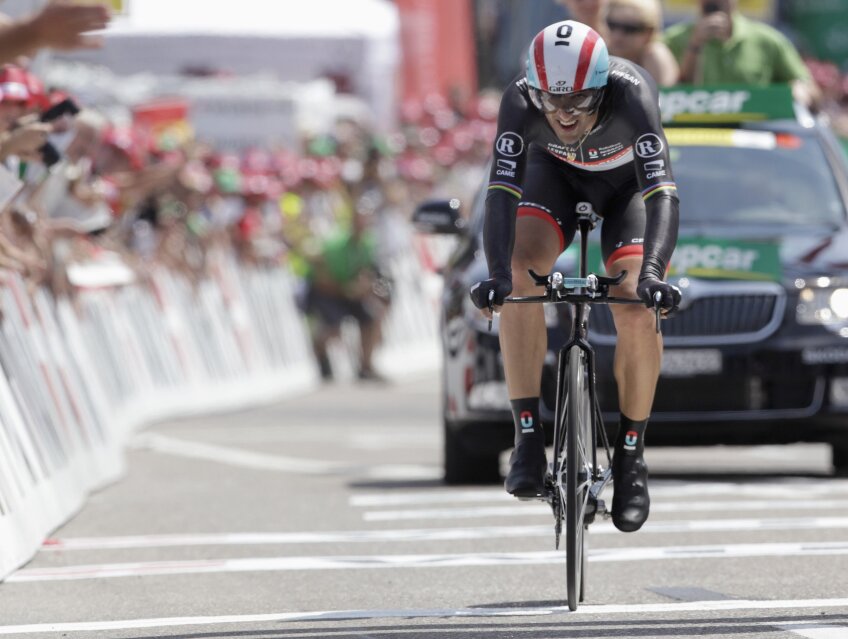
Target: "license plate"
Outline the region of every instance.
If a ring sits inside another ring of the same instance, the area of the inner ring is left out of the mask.
[[[661,368],[661,375],[668,377],[688,377],[701,374],[716,374],[722,371],[722,361],[721,352],[716,349],[675,349],[664,351]]]

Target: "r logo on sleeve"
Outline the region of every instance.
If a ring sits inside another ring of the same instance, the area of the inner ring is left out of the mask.
[[[511,157],[519,156],[524,151],[524,143],[522,138],[518,134],[511,132],[504,132],[497,140],[495,145],[498,153],[504,156]]]

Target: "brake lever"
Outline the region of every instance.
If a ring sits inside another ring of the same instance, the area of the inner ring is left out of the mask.
[[[662,309],[661,304],[663,296],[661,291],[656,291],[653,298],[654,302],[654,306],[656,323],[656,333],[659,334],[661,333],[661,311]]]
[[[488,332],[491,333],[493,322],[493,312],[495,292],[494,290],[490,290],[488,294],[488,308],[490,312],[490,315],[488,319]]]

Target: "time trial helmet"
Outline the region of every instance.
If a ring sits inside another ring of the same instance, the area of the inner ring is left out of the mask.
[[[526,75],[528,84],[532,89],[558,95],[603,88],[607,82],[609,66],[609,56],[605,42],[595,30],[582,23],[570,20],[566,20],[549,25],[535,36],[528,49],[526,65]]]

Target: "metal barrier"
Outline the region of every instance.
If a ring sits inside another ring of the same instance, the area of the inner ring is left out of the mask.
[[[31,558],[48,535],[82,506],[89,492],[118,478],[124,470],[123,449],[130,431],[144,424],[168,417],[249,405],[309,390],[319,382],[305,322],[294,302],[295,281],[285,268],[242,267],[226,254],[213,255],[210,278],[194,284],[164,269],[154,269],[148,280],[123,286],[82,290],[74,299],[54,299],[46,290],[33,290],[15,273],[0,271],[0,542],[0,580]],[[435,298],[424,282],[419,261],[413,254],[392,264],[391,275],[405,286],[399,287],[385,325],[385,340],[377,359],[389,374],[432,368],[437,363]]]

